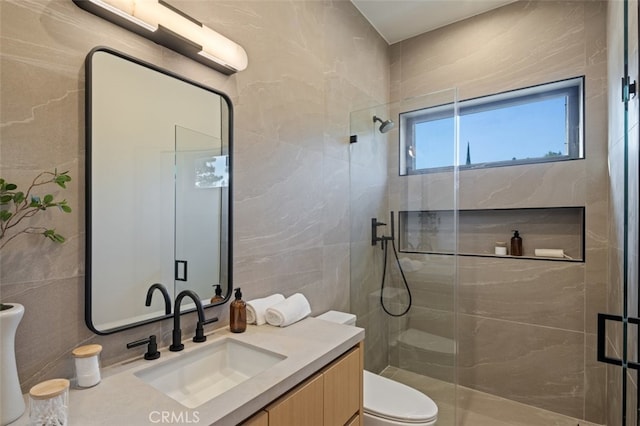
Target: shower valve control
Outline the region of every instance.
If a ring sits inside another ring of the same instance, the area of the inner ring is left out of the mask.
[[[377,232],[377,228],[381,226],[386,226],[386,223],[380,222],[376,218],[372,218],[371,221],[371,245],[373,246],[377,245],[378,241],[382,241],[389,240],[390,238],[383,235],[379,237]]]

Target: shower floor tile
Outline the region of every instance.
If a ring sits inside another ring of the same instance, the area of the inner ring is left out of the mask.
[[[601,426],[593,423],[559,414],[461,386],[457,386],[457,399],[458,403],[457,416],[457,423],[455,423],[455,414],[456,389],[453,384],[428,377],[395,367],[389,366],[380,374],[382,375],[408,385],[428,395],[438,406],[439,412],[437,426],[444,426],[587,426]]]

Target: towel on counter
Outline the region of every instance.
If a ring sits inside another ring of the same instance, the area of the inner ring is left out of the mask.
[[[296,293],[283,301],[278,303],[275,305],[267,308],[265,317],[268,324],[275,326],[285,327],[303,319],[309,315],[310,315],[311,311],[309,303],[305,296],[299,293]]]
[[[267,297],[252,300],[246,302],[247,323],[252,324],[261,325],[265,324],[266,320],[265,316],[267,308],[285,300],[285,297],[281,294],[274,294]]]

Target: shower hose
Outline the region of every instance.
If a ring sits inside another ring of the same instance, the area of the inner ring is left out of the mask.
[[[384,259],[380,295],[380,303],[384,311],[389,315],[393,317],[400,317],[406,315],[409,311],[412,305],[412,295],[406,278],[401,264],[399,260],[395,244],[394,238],[383,237],[382,242],[384,254]],[[398,266],[401,276],[409,298],[407,306],[401,313],[396,314],[389,311],[385,305],[383,295],[384,291],[387,266],[388,248],[388,242],[391,241],[392,248],[394,253],[396,262]]]

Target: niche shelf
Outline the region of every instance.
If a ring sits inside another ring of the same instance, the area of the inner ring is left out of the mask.
[[[535,208],[458,210],[458,255],[526,259],[584,262],[585,207],[547,207]],[[400,252],[451,255],[455,255],[455,212],[451,210],[424,210],[422,211],[402,211],[398,212],[399,248]],[[523,256],[496,255],[494,249],[497,242],[505,242],[510,252],[510,240],[516,228],[523,239]],[[563,249],[568,258],[535,257],[535,249]]]

